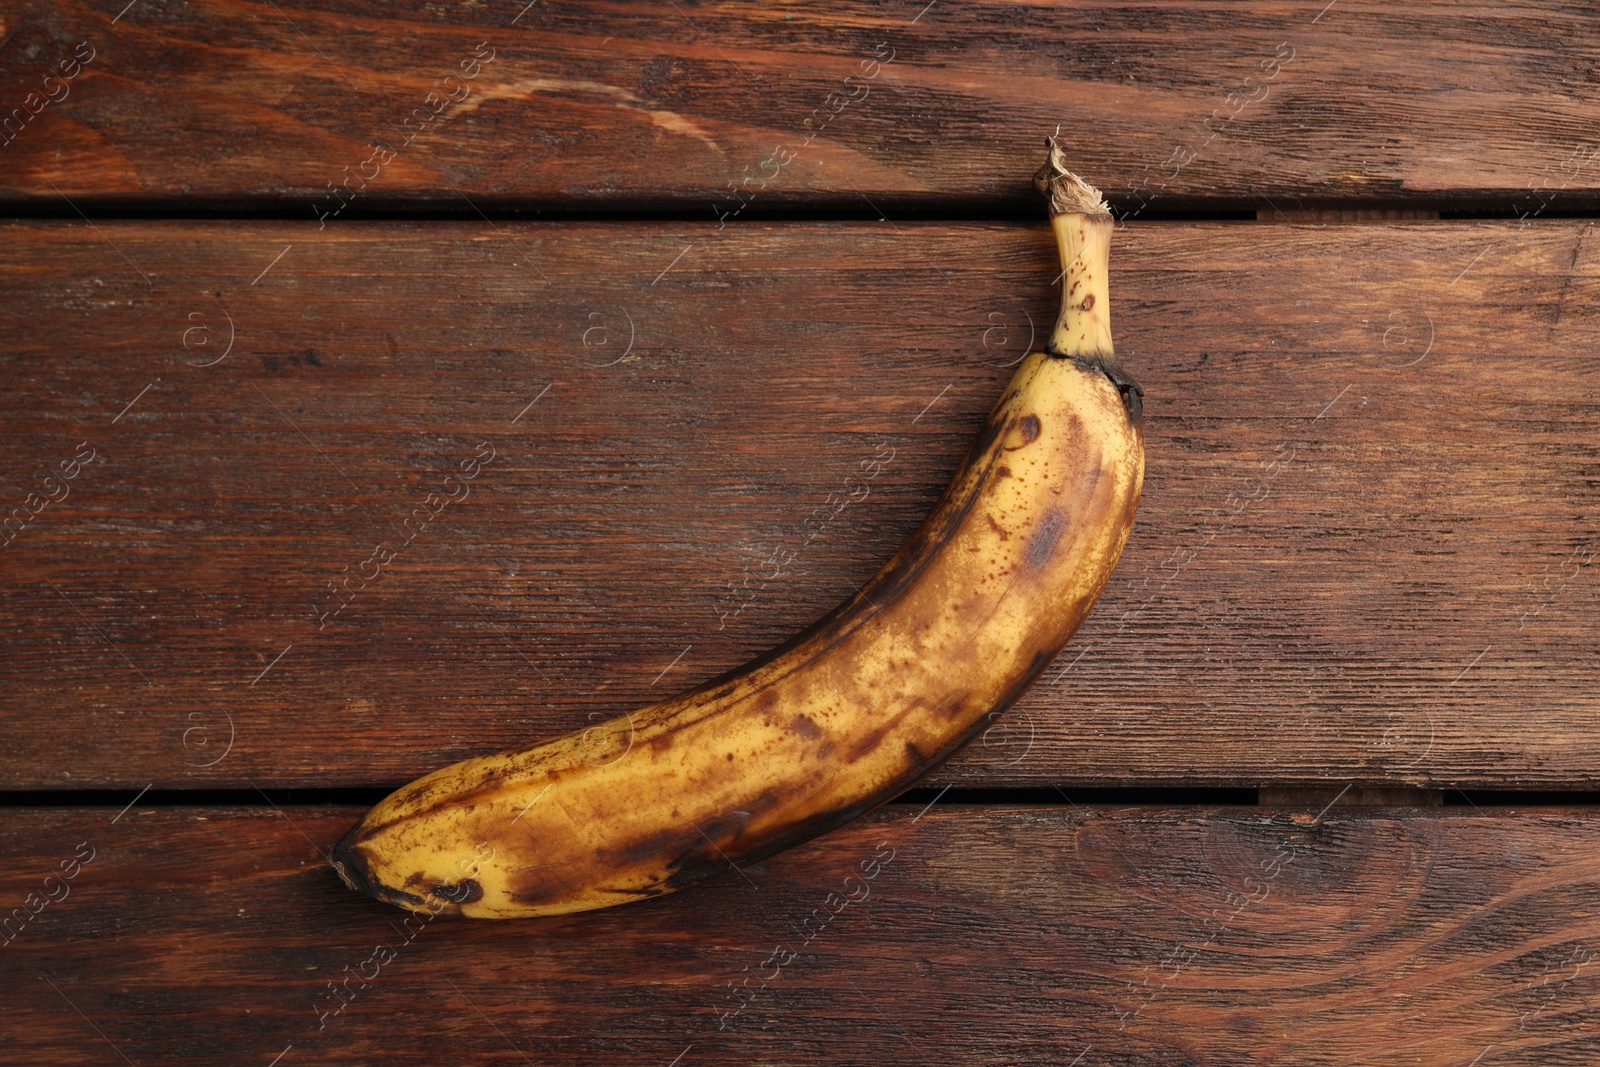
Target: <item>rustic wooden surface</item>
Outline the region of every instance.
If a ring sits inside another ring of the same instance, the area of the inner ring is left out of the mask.
[[[1584,1065],[1600,1055],[1594,1022],[1600,1007],[1600,857],[1593,846],[1594,809],[1396,811],[1233,808],[890,808],[790,852],[669,897],[593,914],[514,923],[418,919],[346,891],[320,857],[358,812],[352,808],[142,809],[119,815],[116,808],[33,811],[5,821],[0,896],[8,908],[52,891],[0,952],[12,1062],[179,1064],[462,1063],[608,1064],[803,1063],[1102,1065]],[[70,881],[45,880],[76,855],[93,856]]]
[[[786,1063],[1582,1066],[1599,1061],[1597,859],[1600,378],[1593,215],[1600,207],[1600,31],[1590,4],[1175,3],[611,4],[0,2],[0,215],[0,332],[0,978],[9,994],[0,1059],[33,1064]],[[446,761],[580,727],[737,665],[830,608],[886,559],[932,504],[1015,362],[1054,318],[1054,252],[1028,181],[1045,134],[1059,129],[1122,214],[1112,280],[1119,354],[1146,386],[1149,471],[1138,527],[1100,606],[1042,683],[908,802],[672,897],[588,915],[512,924],[423,923],[345,890],[322,854],[380,791]],[[1546,790],[1537,809],[1495,791]]]
[[[1085,131],[1084,167],[1124,210],[1326,202],[1454,204],[1520,214],[1593,208],[1600,203],[1598,25],[1591,5],[1572,0],[1395,8],[1378,0],[1237,5],[1105,0],[1024,5],[1007,2],[771,5],[501,3],[476,5],[244,3],[7,3],[0,5],[0,109],[24,109],[0,155],[0,200],[75,215],[61,197],[181,211],[203,206],[274,210],[307,220],[349,201],[349,214],[410,203],[475,218],[478,209],[670,205],[707,219],[796,204],[869,212],[956,198],[981,198],[982,211],[1032,209],[1027,183],[1045,131]]]
[[[4,776],[10,787],[395,785],[446,762],[579,728],[722,672],[789,635],[854,590],[915,526],[943,486],[1037,325],[1051,322],[1053,251],[1041,226],[450,224],[358,225],[30,222],[0,236],[0,301],[9,319],[0,458],[6,504],[21,504],[83,442],[98,455],[0,551]],[[1126,555],[1090,621],[1041,684],[935,780],[968,785],[1366,783],[1588,788],[1600,771],[1597,492],[1596,249],[1587,220],[1350,225],[1136,223],[1113,248],[1118,351],[1147,388],[1148,486]],[[472,481],[444,481],[487,447],[495,456]]]

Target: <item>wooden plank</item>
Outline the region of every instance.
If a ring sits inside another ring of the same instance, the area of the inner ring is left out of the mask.
[[[67,224],[6,225],[0,240],[0,303],[6,317],[0,458],[6,511],[64,487],[0,551],[3,778],[9,787],[395,785],[449,761],[575,730],[737,666],[846,598],[916,526],[946,482],[1030,338],[1053,314],[1054,253],[1044,227],[915,225],[525,225]],[[1147,492],[1124,560],[1075,644],[1016,708],[933,780],[971,785],[1355,783],[1525,788],[1588,786],[1600,768],[1597,524],[1597,264],[1590,222],[1357,225],[1130,224],[1116,238],[1113,289],[1120,353],[1147,389]],[[96,455],[66,486],[43,480],[84,448]],[[447,479],[491,451],[473,481]]]
[[[145,1063],[487,1063],[925,1063],[1433,1065],[1590,1065],[1599,1053],[1600,858],[1593,847],[1594,810],[1047,809],[892,806],[819,840],[670,897],[584,915],[508,923],[416,918],[348,892],[320,857],[356,814],[342,809],[154,809],[134,808],[114,822],[115,809],[11,810],[1,832],[0,899],[31,914],[3,949],[11,1055],[32,1064]]]
[[[271,202],[303,219],[423,205],[476,218],[475,209],[671,204],[709,219],[805,201],[876,214],[958,198],[982,198],[986,210],[1034,205],[1027,183],[1046,132],[1082,130],[1082,170],[1127,211],[1222,204],[1286,209],[1297,203],[1469,205],[1522,214],[1595,208],[1600,182],[1592,61],[1600,36],[1590,5],[1567,0],[1523,0],[1511,4],[1394,6],[1375,0],[1235,5],[1147,2],[813,4],[801,6],[601,4],[394,5],[369,0],[326,6],[212,0],[179,6],[69,2],[10,9],[0,33],[0,117],[6,117],[0,201],[73,213],[61,199],[179,211]]]

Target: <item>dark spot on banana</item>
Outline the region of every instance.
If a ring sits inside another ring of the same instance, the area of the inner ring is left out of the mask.
[[[1036,570],[1042,567],[1051,557],[1067,524],[1065,515],[1059,508],[1051,507],[1042,516],[1030,536],[1023,552],[1022,561],[1025,567]]]
[[[780,827],[756,839],[747,838],[740,849],[741,863],[745,864],[758,862],[797,843],[802,842],[850,821],[880,805],[910,784],[919,775],[908,772],[900,775],[900,786],[884,793],[818,812]],[[685,858],[700,861],[703,874],[727,869],[729,862],[713,852],[705,852],[701,856]],[[688,873],[687,863],[664,882],[671,888],[678,888],[696,879],[684,876]]]
[[[1132,424],[1136,426],[1141,422],[1143,390],[1141,386],[1117,366],[1114,365],[1104,371],[1117,388]]]
[[[376,899],[415,911],[427,903],[424,897],[404,891],[378,885]]]
[[[669,827],[616,847],[599,850],[606,865],[618,868],[629,868],[657,857],[664,857],[688,852],[705,843],[696,829],[685,827]]]
[[[821,737],[823,732],[809,716],[804,714],[797,714],[790,724],[796,734],[809,740]]]
[[[1017,425],[1020,438],[1019,443],[1006,445],[1006,451],[1012,451],[1027,446],[1037,439],[1041,431],[1041,422],[1037,415],[1031,413],[1022,417]]]
[[[725,845],[736,841],[743,833],[745,826],[751,816],[750,811],[737,810],[715,817],[702,823],[699,828],[704,832],[705,836],[720,845]],[[771,804],[762,804],[759,797],[750,803],[751,807],[766,810]]]
[[[996,479],[1001,479],[1012,476],[1012,470],[1007,466],[1000,466],[996,471]]]
[[[1010,535],[1008,531],[998,523],[992,515],[985,514],[985,518],[998,537],[1003,541],[1008,540]]]
[[[906,706],[888,719],[879,724],[877,728],[866,732],[859,739],[845,754],[845,763],[852,763],[862,758],[877,748],[888,734],[894,731],[905,718],[917,710],[914,706]]]
[[[1094,295],[1091,293],[1085,296],[1078,306],[1080,311],[1086,312],[1092,309],[1095,302]]]
[[[483,890],[475,880],[470,878],[454,884],[441,884],[433,886],[431,891],[433,895],[458,906],[473,903],[482,898]]]
[[[679,888],[735,865],[726,856],[723,849],[739,842],[743,835],[744,826],[751,816],[751,812],[741,810],[706,822],[697,828],[696,839],[699,843],[691,849],[684,844],[655,853],[646,852],[640,859],[648,859],[652,853],[664,861],[668,875],[659,883],[665,891]],[[778,802],[776,794],[764,791],[750,807],[763,812]],[[739,852],[750,860],[762,858],[780,849],[757,849],[754,853],[740,843]]]
[[[1142,418],[1142,399],[1144,392],[1141,386],[1124,371],[1111,355],[1107,353],[1085,357],[1071,356],[1077,364],[1087,369],[1097,370],[1104,374],[1116,387],[1132,425],[1138,426]]]
[[[615,891],[623,893],[643,899],[647,899],[664,895],[669,891],[662,885],[652,885],[641,887],[633,887],[623,886],[615,887]]]
[[[674,861],[668,874],[659,885],[663,894],[689,885],[727,868],[731,862],[724,859],[714,852],[703,852],[684,856]]]
[[[570,872],[564,876],[557,870],[551,868],[556,865],[538,865],[517,870],[512,876],[507,894],[512,902],[528,905],[541,905],[558,898],[572,889],[572,876]],[[601,850],[596,850],[595,859],[598,866],[607,866],[607,858]]]

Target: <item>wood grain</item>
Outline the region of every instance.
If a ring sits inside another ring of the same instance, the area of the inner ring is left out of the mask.
[[[320,857],[357,812],[338,809],[142,809],[116,817],[116,809],[12,810],[0,832],[0,900],[33,913],[0,950],[11,1055],[32,1064],[148,1063],[411,1063],[663,1064],[816,1063],[1174,1064],[1577,1065],[1595,1062],[1600,991],[1600,860],[1593,847],[1594,810],[1133,809],[890,808],[782,855],[661,899],[588,914],[509,923],[417,918],[346,891]],[[80,845],[91,860],[60,881]]]
[[[1081,169],[1128,212],[1329,203],[1468,206],[1524,215],[1594,208],[1600,199],[1596,53],[1600,31],[1588,4],[1550,0],[1396,8],[1376,0],[1236,5],[1147,2],[808,4],[381,4],[366,0],[329,5],[212,0],[182,5],[9,1],[0,7],[0,115],[12,118],[0,145],[0,201],[74,214],[61,197],[111,210],[131,204],[161,211],[275,209],[310,221],[349,200],[348,213],[423,208],[477,218],[476,210],[672,205],[708,219],[800,203],[872,214],[980,197],[983,212],[1032,207],[1028,182],[1044,135],[1060,127],[1080,147]],[[81,42],[92,59],[68,82],[59,79]]]
[[[3,514],[46,501],[0,552],[0,773],[9,787],[395,785],[453,760],[575,730],[734,667],[818,617],[878,568],[932,505],[1038,325],[1052,321],[1054,253],[1043,226],[566,224],[524,225],[67,224],[11,223],[0,237],[0,308],[4,308]],[[1345,783],[1590,788],[1600,768],[1596,474],[1600,431],[1596,246],[1587,222],[1357,225],[1129,224],[1115,239],[1112,290],[1120,358],[1147,387],[1147,494],[1125,557],[1089,622],[1036,688],[934,780],[972,785]],[[83,447],[97,454],[51,503],[43,480]],[[449,478],[493,449],[474,480]]]

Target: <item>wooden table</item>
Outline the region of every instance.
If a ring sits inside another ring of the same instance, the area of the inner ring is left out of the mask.
[[[0,3],[0,229],[3,789],[4,1061],[34,1064],[1428,1064],[1592,1064],[1600,1060],[1600,634],[1600,240],[1600,25],[1590,4],[1181,3],[599,4],[18,3]],[[581,727],[738,665],[843,599],[890,555],[938,495],[1005,379],[1054,316],[1054,250],[1028,177],[1057,127],[1120,214],[1111,279],[1119,356],[1145,387],[1149,475],[1135,535],[1094,616],[1026,698],[920,788],[847,828],[680,894],[605,912],[518,923],[422,922],[345,890],[324,853],[367,804],[429,768]],[[466,497],[436,511],[424,503],[469,456],[488,459]],[[872,860],[870,896],[833,914],[842,877]]]

